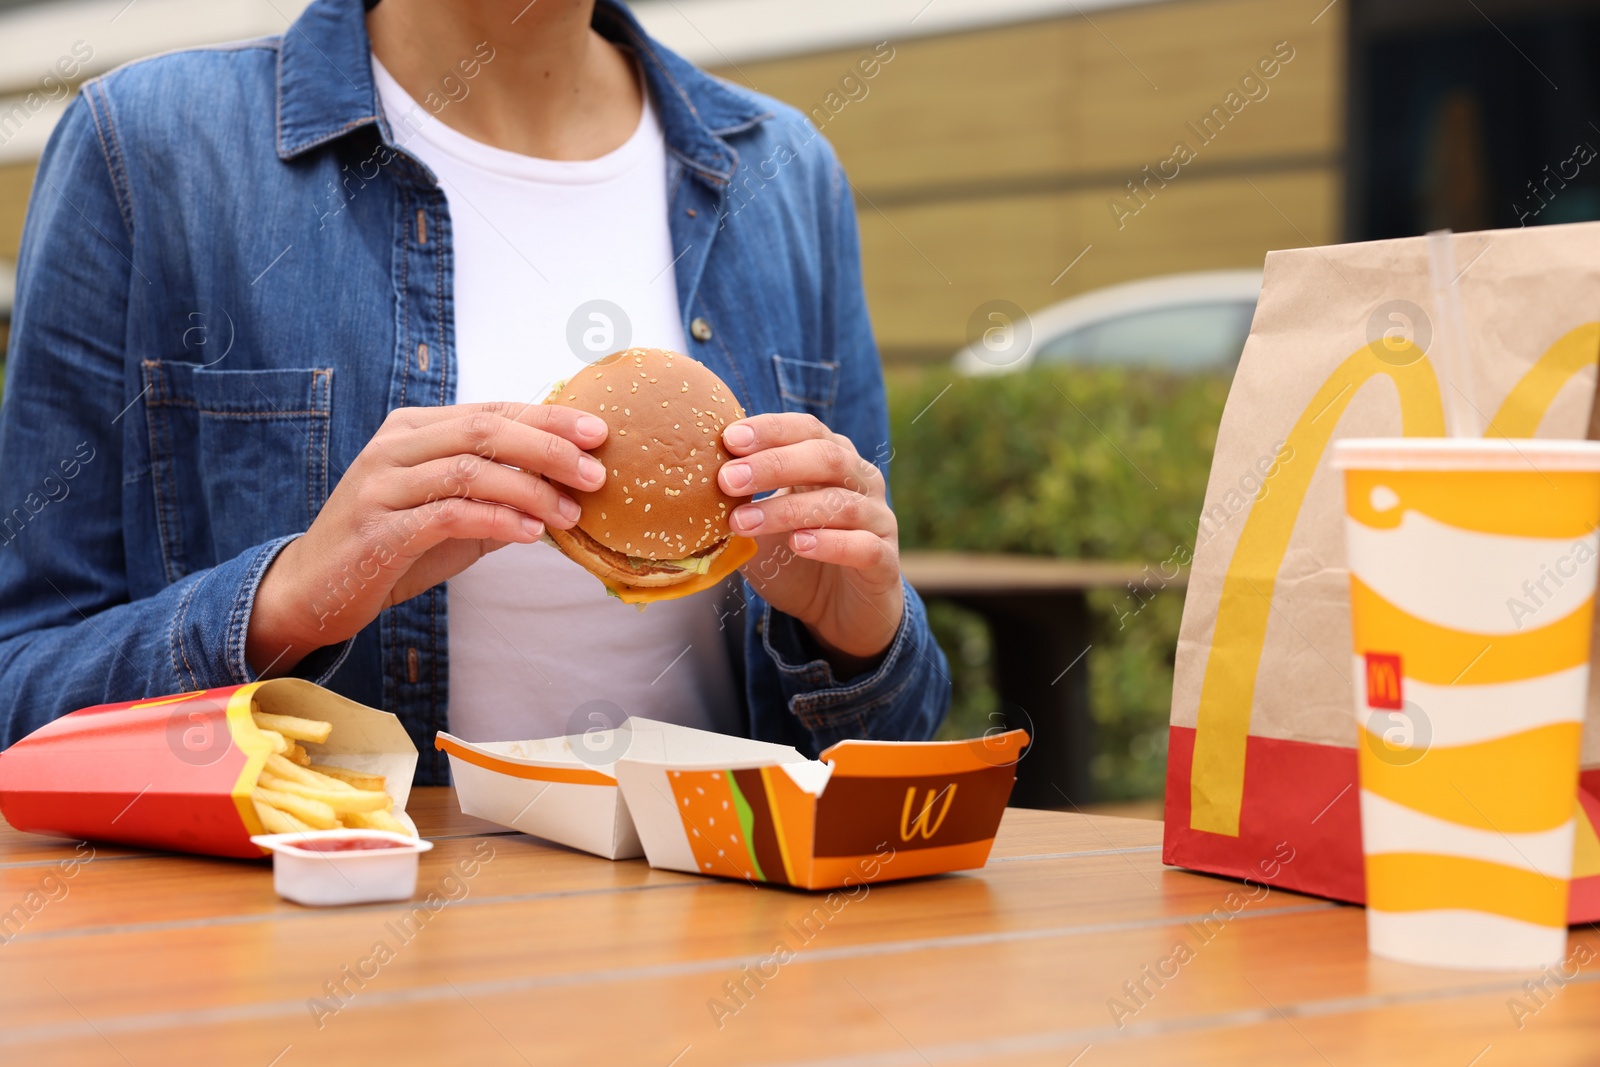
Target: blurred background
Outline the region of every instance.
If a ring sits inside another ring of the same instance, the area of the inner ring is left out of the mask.
[[[852,179],[862,238],[867,293],[889,381],[894,450],[890,477],[911,579],[923,589],[951,663],[957,700],[945,733],[969,737],[1001,723],[1035,725],[1043,737],[1027,802],[1159,815],[1174,646],[1217,425],[1253,310],[1266,251],[1344,241],[1600,218],[1599,0],[810,0],[639,0],[631,5],[652,34],[706,68],[800,107],[835,145]],[[184,46],[281,32],[305,3],[285,0],[0,0],[0,357],[2,361],[21,232],[38,155],[77,84],[133,58]]]

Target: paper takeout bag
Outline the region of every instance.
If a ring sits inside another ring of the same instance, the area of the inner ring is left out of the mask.
[[[152,848],[230,857],[259,858],[267,853],[249,839],[264,832],[250,797],[271,748],[251,719],[251,709],[327,721],[334,726],[327,742],[313,747],[319,763],[384,775],[396,818],[410,824],[404,813],[418,752],[395,715],[368,708],[302,679],[280,678],[249,684],[91,707],[69,713],[39,728],[0,754],[0,813],[14,829]]]
[[[1425,237],[1269,253],[1256,316],[1223,415],[1197,536],[1177,651],[1169,743],[1164,860],[1169,863],[1354,902],[1364,901],[1352,679],[1363,666],[1353,661],[1340,479],[1327,463],[1329,440],[1340,437],[1443,436],[1445,428],[1439,369],[1427,353],[1436,334]],[[1460,234],[1453,237],[1471,353],[1470,399],[1491,437],[1584,438],[1589,424],[1600,333],[1600,223]],[[1600,920],[1600,677],[1591,671],[1570,911],[1571,922]]]

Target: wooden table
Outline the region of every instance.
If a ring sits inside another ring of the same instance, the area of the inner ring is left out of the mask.
[[[1087,653],[1093,637],[1086,595],[1092,589],[1125,590],[1129,614],[1135,614],[1153,597],[1186,584],[1187,572],[1179,570],[1167,578],[1155,564],[1070,560],[1034,556],[923,551],[902,553],[901,564],[906,579],[924,598],[947,598],[984,616],[992,637],[994,675],[1007,726],[1027,728],[1034,739],[1030,758],[1020,763],[1013,803],[1022,807],[1053,808],[1086,804],[1097,799],[1089,764],[1098,749],[1090,703]]]
[[[0,945],[0,1063],[23,1065],[231,1065],[546,1064],[919,1066],[924,1064],[1009,1065],[1196,1064],[1423,1065],[1593,1064],[1600,1058],[1600,936],[1592,926],[1572,935],[1594,953],[1575,979],[1535,1002],[1521,986],[1527,976],[1420,969],[1367,957],[1362,910],[1264,888],[1250,901],[1239,883],[1162,868],[1157,822],[1011,809],[986,870],[873,887],[851,900],[744,884],[650,870],[643,861],[607,862],[460,816],[448,789],[415,792],[410,810],[437,848],[424,856],[418,898],[455,896],[402,937],[395,932],[411,908],[401,903],[314,911],[277,900],[266,865],[98,848],[65,879],[57,870],[74,846],[0,829],[0,907],[24,909]],[[1515,997],[1538,1010],[1516,1022],[1506,1004]],[[1191,955],[1150,979],[1182,942]],[[769,963],[780,940],[795,951],[787,962]],[[1124,983],[1142,983],[1149,992],[1134,1000]],[[478,855],[474,874],[454,874]]]

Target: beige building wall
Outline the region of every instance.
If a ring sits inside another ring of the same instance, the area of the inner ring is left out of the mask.
[[[869,302],[886,360],[942,359],[964,343],[967,320],[979,303],[1003,297],[1030,311],[1098,286],[1169,272],[1259,266],[1267,249],[1333,242],[1341,232],[1345,28],[1341,4],[1321,11],[1325,0],[1171,0],[1092,14],[898,42],[872,79],[840,87],[874,45],[724,67],[716,71],[820,116],[857,189]],[[1207,144],[1191,128],[1234,91],[1279,42],[1287,42],[1294,55]],[[0,166],[0,257],[15,262],[33,166]],[[1125,185],[1169,159],[1181,140],[1196,153],[1165,186],[1150,180],[1142,207]],[[1119,196],[1126,208],[1119,222],[1109,203]]]
[[[894,55],[847,103],[840,85],[872,45],[722,68],[717,73],[769,93],[821,118],[857,189],[869,301],[886,360],[941,359],[965,342],[966,322],[978,304],[1004,297],[1031,311],[1098,286],[1174,271],[1260,266],[1266,250],[1338,241],[1341,230],[1345,30],[1341,6],[1294,0],[1174,0],[1099,13],[891,44]],[[1169,158],[1180,141],[1195,153],[1165,185],[1150,180],[1142,207],[1125,186]],[[1193,128],[1232,92],[1243,105],[1206,144]],[[1294,57],[1243,93],[1239,82],[1281,43]],[[1127,212],[1108,206],[1119,195]]]
[[[0,166],[0,258],[15,263],[20,245],[22,228],[31,187],[36,169],[35,165],[30,163]]]

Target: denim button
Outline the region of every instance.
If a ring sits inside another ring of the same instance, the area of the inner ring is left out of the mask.
[[[709,341],[712,336],[712,330],[708,321],[702,317],[696,317],[691,321],[690,328],[691,335],[697,340],[703,342]]]

